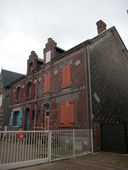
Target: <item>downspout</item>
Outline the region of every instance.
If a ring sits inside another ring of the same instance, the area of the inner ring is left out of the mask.
[[[91,77],[90,62],[90,52],[89,43],[88,43],[85,48],[86,52],[85,58],[86,58],[85,62],[87,67],[86,72],[86,81],[87,91],[88,111],[88,116],[89,126],[88,124],[89,132],[89,136],[91,140],[90,139],[91,143],[91,152],[93,152],[93,122],[92,124],[93,117],[92,102],[92,97],[91,93],[92,95],[91,82]]]
[[[89,107],[88,111],[90,112],[90,126],[91,124],[90,128],[92,128],[92,122],[93,116],[92,101],[92,97],[91,93],[92,95],[91,82],[91,77],[90,62],[90,50],[89,45],[88,43],[86,48],[87,62],[87,73],[88,83],[87,81],[88,87],[87,86],[88,90],[89,103]]]
[[[37,113],[37,102],[38,88],[38,84],[39,74],[37,70],[36,73],[36,81],[37,79],[36,84],[35,97],[35,108],[34,121],[34,131],[36,126],[36,123],[37,119],[36,121]]]
[[[8,93],[7,89],[8,90],[7,88],[6,90],[6,85],[4,88],[3,86],[2,99],[2,112],[3,116],[2,121],[2,130],[5,130],[6,129],[8,124],[7,125],[8,119],[7,121],[8,118],[8,114],[7,116],[9,109],[9,104],[7,107],[8,97],[6,97],[6,93]]]
[[[4,115],[5,107],[5,99],[6,101],[5,96],[5,87],[3,87],[3,91],[2,102],[2,117],[3,115],[2,122],[2,130],[4,130],[5,122],[5,113]]]

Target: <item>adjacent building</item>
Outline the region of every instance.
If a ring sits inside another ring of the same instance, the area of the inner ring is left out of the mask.
[[[10,83],[11,83],[17,79],[23,76],[23,75],[18,73],[3,69],[1,70],[0,79],[0,129],[4,129],[4,128],[6,129],[7,128],[9,124],[9,120],[10,106],[11,105],[10,100],[10,85],[9,87]]]
[[[43,51],[44,59],[40,59],[34,51],[32,51],[27,62],[27,75],[11,85],[11,98],[10,129],[17,127],[21,127],[25,130],[32,130],[43,129],[41,130],[52,129],[87,128],[93,128],[94,133],[94,148],[112,151],[128,152],[128,96],[128,52],[115,27],[112,27],[106,31],[106,24],[100,20],[97,24],[98,35],[91,39],[85,41],[66,51],[58,47],[56,42],[51,38],[49,38]],[[116,141],[112,139],[117,139]]]

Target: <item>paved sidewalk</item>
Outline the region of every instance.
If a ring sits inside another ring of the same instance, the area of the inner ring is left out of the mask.
[[[19,170],[128,170],[128,155],[118,154],[114,153],[100,152],[101,153],[97,153],[80,157],[64,160],[53,162],[49,164],[44,164],[36,166],[24,168],[16,169]]]

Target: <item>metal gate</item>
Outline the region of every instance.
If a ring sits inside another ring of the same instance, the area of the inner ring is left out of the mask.
[[[101,147],[103,151],[107,151],[123,153],[128,153],[128,125],[118,125],[120,124],[115,125],[111,124],[113,125],[102,125],[101,128]]]
[[[81,130],[66,130],[34,131],[0,131],[0,169],[4,170],[5,169],[12,169],[36,164],[49,162],[61,159],[83,155],[93,152],[93,147],[92,130],[88,129],[82,129],[84,130],[79,129]]]

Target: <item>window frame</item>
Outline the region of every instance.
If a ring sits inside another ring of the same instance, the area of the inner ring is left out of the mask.
[[[46,64],[50,62],[51,60],[51,50],[50,50],[46,52],[45,57],[45,62]]]

